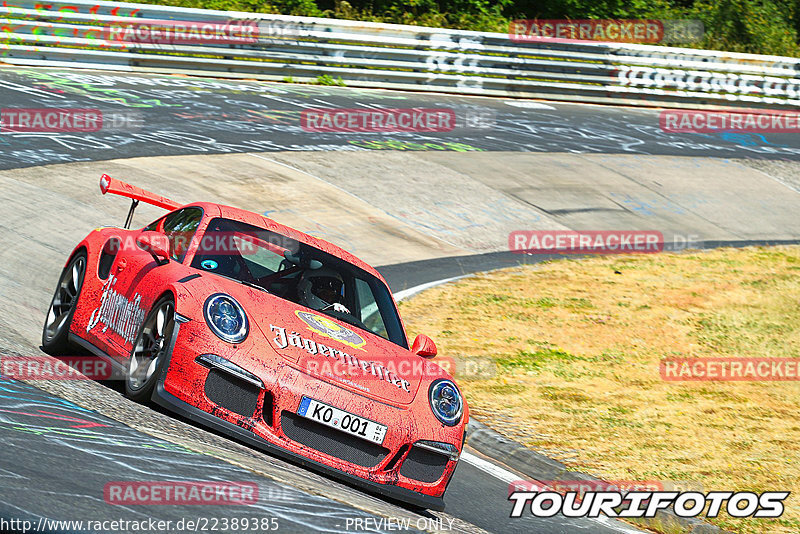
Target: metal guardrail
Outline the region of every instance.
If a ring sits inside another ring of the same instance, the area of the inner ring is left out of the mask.
[[[657,46],[593,42],[513,41],[507,34],[464,31],[330,19],[192,9],[154,5],[84,0],[41,2],[33,0],[4,0],[0,10],[0,62],[8,64],[185,74],[248,79],[314,81],[320,74],[342,79],[347,86],[420,90],[475,95],[536,98],[630,105],[656,105],[687,108],[748,107],[800,108],[800,59]],[[113,36],[108,30],[147,22],[173,25],[202,22],[223,25],[236,21],[258,28],[247,42],[133,42]]]

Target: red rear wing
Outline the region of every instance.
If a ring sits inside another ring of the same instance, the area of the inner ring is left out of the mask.
[[[140,201],[169,210],[173,210],[183,206],[171,200],[160,196],[111,177],[104,173],[100,180],[100,189],[103,194],[110,193],[130,198],[134,200]]]

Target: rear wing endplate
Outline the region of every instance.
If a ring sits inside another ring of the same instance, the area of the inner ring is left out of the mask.
[[[155,194],[122,181],[113,178],[106,174],[102,174],[100,181],[100,187],[102,194],[110,193],[126,197],[131,198],[132,202],[124,228],[129,228],[136,207],[140,201],[169,210],[173,210],[181,207],[182,205],[164,197]]]

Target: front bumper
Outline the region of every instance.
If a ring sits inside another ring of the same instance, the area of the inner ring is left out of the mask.
[[[208,343],[195,331],[205,325],[193,321],[188,323],[178,322],[170,344],[169,357],[152,397],[154,402],[189,419],[223,432],[265,452],[287,459],[387,498],[404,502],[417,507],[440,511],[444,509],[443,494],[457,463],[450,460],[441,479],[424,484],[402,477],[398,466],[389,472],[384,471],[387,463],[397,462],[400,458],[409,458],[412,447],[406,444],[405,453],[395,441],[387,445],[389,452],[386,459],[373,468],[368,468],[346,462],[291,440],[283,428],[282,419],[294,414],[294,403],[300,393],[281,389],[274,408],[274,420],[269,427],[256,417],[248,419],[214,405],[203,393],[202,385],[208,377],[208,370],[204,370],[194,361],[196,356],[213,348],[220,349],[217,342]],[[181,381],[190,382],[192,395],[182,394],[181,386],[170,385],[170,381]],[[264,408],[263,396],[258,409]],[[430,439],[432,436],[419,436],[419,439]],[[290,372],[296,374],[301,372],[292,368]],[[184,337],[191,339],[191,343],[184,342]],[[185,375],[194,375],[188,380]]]

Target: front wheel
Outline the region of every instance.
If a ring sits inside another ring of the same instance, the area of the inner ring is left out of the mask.
[[[70,347],[68,340],[70,327],[85,276],[87,261],[85,253],[80,252],[71,260],[61,275],[47,314],[42,335],[42,349],[47,353],[55,356],[67,353]]]
[[[166,297],[159,300],[147,316],[134,343],[130,359],[125,383],[126,395],[131,399],[138,402],[147,402],[150,398],[161,373],[169,349],[169,345],[175,325],[174,317],[175,313],[174,302],[171,297]]]

